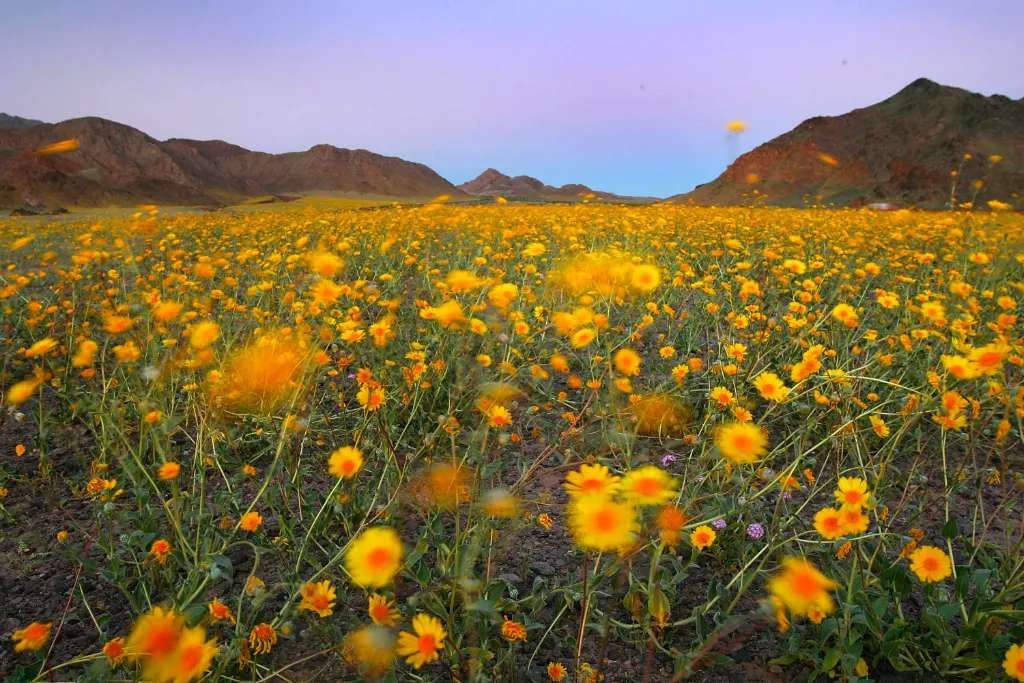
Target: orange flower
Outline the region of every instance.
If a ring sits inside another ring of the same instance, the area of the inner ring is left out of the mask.
[[[149,554],[158,564],[164,564],[172,550],[171,544],[166,539],[157,539],[152,542]]]
[[[527,638],[527,632],[524,625],[508,618],[507,616],[503,616],[503,622],[501,628],[501,632],[503,637],[510,642],[526,642]]]
[[[217,598],[215,598],[209,602],[207,606],[211,621],[215,623],[221,621],[225,621],[235,625],[236,619],[229,607]]]
[[[314,612],[321,617],[326,617],[332,615],[336,597],[336,592],[329,579],[318,582],[306,582],[300,589],[301,600],[298,609]]]
[[[39,650],[48,642],[52,628],[52,623],[33,622],[27,626],[14,632],[12,638],[15,642],[15,651],[20,652],[28,650],[33,651]]]
[[[278,638],[277,634],[272,625],[268,623],[261,623],[254,626],[251,630],[249,635],[248,642],[253,654],[257,655],[269,653],[277,642]]]
[[[239,528],[248,532],[254,532],[262,525],[263,521],[261,514],[255,511],[250,511],[243,514],[239,522]]]

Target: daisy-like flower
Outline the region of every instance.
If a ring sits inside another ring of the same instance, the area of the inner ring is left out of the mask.
[[[736,464],[746,464],[758,461],[767,451],[767,439],[760,427],[752,423],[733,422],[725,425],[718,429],[715,438],[715,443],[722,455],[727,459]]]
[[[789,390],[781,379],[775,373],[769,372],[762,372],[753,379],[752,383],[764,399],[771,401],[778,402],[785,400],[788,394]]]
[[[346,479],[355,476],[361,468],[363,464],[363,456],[360,450],[351,446],[345,446],[337,449],[331,453],[328,462],[328,469],[331,474],[339,478]]]
[[[946,552],[934,546],[924,545],[919,547],[910,554],[911,569],[922,582],[930,583],[942,581],[952,574],[952,564]]]
[[[666,505],[659,510],[655,520],[661,541],[670,547],[674,547],[679,541],[681,532],[688,519],[684,512],[677,507],[672,505]]]
[[[298,609],[314,612],[321,617],[327,617],[332,614],[336,598],[336,592],[330,580],[328,579],[317,582],[306,582],[300,589],[301,600]]]
[[[620,483],[620,478],[612,474],[606,466],[598,464],[583,464],[578,470],[569,472],[563,485],[568,494],[573,498],[592,495],[611,496],[618,490]]]
[[[400,569],[403,552],[402,542],[397,533],[389,527],[371,527],[363,532],[351,542],[345,556],[345,566],[353,582],[362,587],[379,588],[389,584]]]
[[[503,406],[495,404],[490,407],[486,412],[487,421],[489,426],[495,428],[503,428],[512,424],[512,417],[509,410]]]
[[[567,679],[567,669],[563,664],[556,662],[549,662],[546,668],[546,672],[549,680],[555,683],[559,683]]]
[[[397,621],[401,616],[393,601],[378,593],[374,593],[369,597],[368,604],[368,613],[373,623],[382,626],[394,626]]]
[[[705,525],[700,525],[690,535],[691,544],[698,550],[703,550],[711,546],[715,542],[717,535],[715,531],[712,527]]]
[[[508,642],[526,642],[527,638],[527,632],[524,625],[505,616],[501,628],[502,635]]]
[[[158,478],[165,481],[173,480],[177,478],[180,472],[181,467],[179,463],[171,461],[164,462],[158,469],[157,474]]]
[[[406,657],[406,661],[416,669],[420,669],[423,665],[437,660],[447,634],[438,618],[421,613],[413,617],[411,624],[414,633],[403,631],[398,635],[397,652],[400,656]]]
[[[676,495],[676,481],[663,470],[649,465],[629,471],[622,479],[620,485],[620,492],[624,499],[638,506],[653,506],[660,505],[669,501]]]
[[[210,621],[214,623],[221,621],[225,621],[235,625],[236,619],[229,607],[217,598],[215,598],[208,603],[207,607],[208,613],[210,617]]]
[[[584,549],[600,551],[617,551],[629,546],[634,542],[639,528],[635,508],[629,504],[616,502],[604,496],[583,496],[571,501],[569,509],[569,525],[577,544]]]
[[[870,494],[867,483],[863,478],[855,477],[840,477],[838,483],[835,493],[835,497],[838,503],[844,507],[858,509],[867,505],[870,498]]]
[[[257,655],[269,653],[277,642],[278,638],[276,631],[270,623],[261,623],[256,625],[251,629],[248,640],[249,646],[253,654]]]
[[[263,516],[258,512],[254,511],[250,511],[243,514],[239,522],[239,528],[248,532],[254,532],[263,524]]]
[[[641,359],[639,355],[633,350],[629,348],[621,348],[614,355],[613,362],[616,370],[621,374],[627,376],[634,376],[640,374]]]
[[[845,529],[840,510],[832,507],[826,507],[821,509],[815,514],[814,521],[815,530],[826,540],[834,540],[844,535]]]
[[[1024,645],[1013,644],[1007,651],[1003,663],[1003,668],[1006,674],[1012,679],[1019,682],[1024,682]]]
[[[157,563],[161,564],[165,563],[172,550],[171,544],[166,539],[157,539],[152,542],[149,553],[149,556],[153,558]]]
[[[358,667],[365,676],[371,680],[375,679],[392,666],[395,656],[395,637],[391,631],[385,627],[374,624],[359,629],[347,635],[343,642],[341,650],[343,658],[352,665]]]
[[[33,622],[27,626],[14,632],[12,638],[15,643],[14,648],[16,652],[31,651],[35,651],[41,649],[49,640],[52,628],[52,623]]]
[[[106,642],[101,650],[112,667],[118,667],[126,656],[125,641],[124,637],[116,637]]]
[[[210,668],[212,661],[218,650],[216,640],[207,640],[205,630],[201,625],[191,628],[186,628],[182,631],[173,655],[165,663],[160,674],[153,676],[153,680],[161,680],[173,683],[186,683],[201,678]]]
[[[813,618],[818,615],[826,615],[834,611],[834,603],[830,593],[839,585],[825,576],[809,561],[804,558],[791,557],[784,559],[781,572],[771,579],[768,586],[771,594],[793,616],[805,616]]]
[[[142,662],[145,678],[159,679],[158,674],[177,648],[184,626],[184,618],[174,610],[168,610],[161,607],[155,607],[137,619],[126,642],[126,649],[130,659]]]

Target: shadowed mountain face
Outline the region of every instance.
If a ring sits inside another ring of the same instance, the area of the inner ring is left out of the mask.
[[[94,206],[151,202],[167,204],[222,204],[230,199],[245,196],[291,192],[333,191],[390,196],[433,196],[444,193],[462,195],[456,187],[424,165],[368,152],[318,145],[304,152],[273,154],[251,151],[225,142],[173,139],[162,142],[128,126],[92,116],[58,123],[5,129],[0,124],[0,205],[43,204]],[[71,138],[79,140],[80,148],[68,153],[40,156],[34,151],[50,143]]]
[[[645,201],[652,198],[643,198],[625,197],[606,192],[595,191],[583,184],[568,184],[558,187],[550,186],[535,178],[523,175],[510,177],[492,168],[489,168],[474,179],[459,185],[459,189],[471,195],[482,196],[498,196],[515,199],[560,201],[597,198],[607,200],[640,200]]]
[[[997,199],[1014,203],[1024,188],[1024,100],[1012,100],[1001,95],[985,96],[954,87],[943,86],[922,77],[882,102],[836,117],[812,117],[790,131],[741,156],[717,179],[671,199],[675,201],[720,205],[762,203],[795,207],[810,203],[849,205],[882,202],[938,208],[948,204],[955,179],[956,202]],[[988,159],[992,154],[1003,157],[997,164]]]

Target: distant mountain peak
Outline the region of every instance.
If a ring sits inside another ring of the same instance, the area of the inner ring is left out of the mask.
[[[1000,95],[986,96],[919,77],[890,97],[878,103],[837,116],[811,117],[792,130],[738,157],[718,178],[672,200],[702,204],[768,204],[790,206],[813,204],[856,205],[880,203],[938,208],[950,202],[950,172],[956,170],[956,201],[1009,200],[1024,189],[1024,98],[1015,101]],[[997,165],[988,160],[992,154],[1003,158]],[[978,192],[973,189],[975,181],[983,181]]]
[[[45,124],[43,121],[21,117],[0,112],[0,129],[23,129]]]
[[[316,145],[304,152],[273,154],[252,151],[220,140],[203,141],[173,138],[161,142],[130,126],[97,117],[84,117],[53,124],[39,124],[0,131],[0,205],[43,204],[92,206],[145,203],[214,205],[249,196],[323,191],[398,197],[431,197],[440,194],[462,195],[456,187],[424,165],[367,151],[343,149],[327,144]],[[79,139],[80,147],[72,153],[40,156],[31,152],[49,143],[70,138]]]

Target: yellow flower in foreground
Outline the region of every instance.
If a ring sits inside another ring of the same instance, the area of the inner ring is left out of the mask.
[[[645,466],[628,472],[622,479],[620,488],[624,498],[637,505],[642,506],[660,505],[672,499],[676,494],[676,484],[673,478],[664,471],[654,466]]]
[[[153,680],[158,681],[162,680],[172,683],[186,683],[201,678],[210,668],[212,661],[218,650],[216,640],[206,640],[206,630],[201,626],[187,628],[182,631],[174,652],[162,667],[162,671],[149,677]]]
[[[184,627],[184,618],[174,610],[167,610],[161,607],[156,607],[138,618],[127,640],[126,647],[129,658],[134,661],[141,661],[143,665],[143,673],[146,678],[159,680],[161,678],[158,674],[176,649]]]
[[[447,635],[440,621],[435,617],[421,613],[413,617],[411,624],[414,633],[403,631],[398,635],[397,651],[399,655],[406,657],[406,661],[416,669],[420,669],[423,665],[438,660],[438,651],[443,648],[443,642]]]
[[[744,464],[756,462],[766,453],[767,439],[759,426],[752,423],[733,422],[722,426],[718,431],[715,438],[715,443],[724,457],[734,463],[739,464]]]
[[[332,614],[336,598],[336,592],[329,579],[318,582],[306,582],[300,589],[301,600],[298,609],[314,612],[321,617],[327,617]]]
[[[367,678],[375,679],[392,666],[395,656],[395,637],[391,631],[384,627],[374,624],[359,629],[347,635],[344,640],[341,649],[343,658],[352,665],[357,666]]]
[[[594,495],[609,496],[615,493],[619,487],[620,478],[612,474],[606,466],[598,464],[583,464],[579,469],[568,473],[563,486],[571,497],[576,497]]]
[[[28,650],[33,651],[41,649],[48,642],[52,628],[52,623],[33,622],[27,626],[14,632],[12,638],[15,642],[15,651],[20,652]]]
[[[346,479],[355,476],[361,468],[363,464],[363,458],[362,453],[359,449],[349,446],[345,446],[337,449],[330,455],[328,463],[328,469],[331,474],[339,478]]]
[[[1003,663],[1004,670],[1009,677],[1014,680],[1020,682],[1024,682],[1024,645],[1013,644],[1007,651]]]
[[[784,559],[781,572],[770,580],[768,585],[770,593],[794,616],[826,616],[834,610],[834,603],[830,593],[839,585],[825,576],[810,562],[804,558],[790,557]]]
[[[952,574],[952,566],[949,556],[942,549],[932,546],[924,545],[913,551],[910,556],[911,569],[922,582],[930,583],[944,580]]]
[[[569,505],[569,525],[577,544],[585,549],[601,551],[615,551],[629,546],[634,542],[639,526],[635,509],[629,504],[615,502],[603,496],[587,496],[574,499]]]
[[[400,569],[403,550],[401,539],[393,529],[386,527],[372,527],[364,531],[352,541],[345,555],[345,566],[353,582],[358,586],[378,588],[389,584]]]

